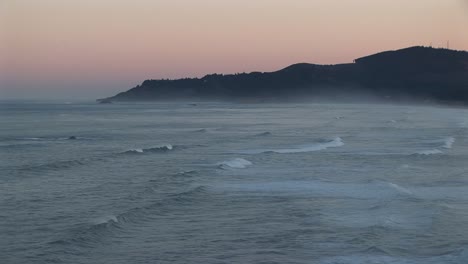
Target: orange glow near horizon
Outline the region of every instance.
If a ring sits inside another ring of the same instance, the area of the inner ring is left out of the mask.
[[[452,49],[468,50],[468,2],[464,0],[395,0],[391,1],[361,0],[352,1],[328,0],[240,0],[234,1],[194,0],[80,0],[4,0],[0,5],[0,72],[0,93],[14,94],[13,88],[26,92],[45,87],[57,90],[81,86],[85,92],[94,92],[92,86],[113,87],[93,93],[107,95],[118,90],[123,90],[146,79],[190,77],[199,77],[209,73],[228,73],[258,71],[273,71],[298,62],[306,62],[324,64],[347,63],[356,58],[381,51],[417,45],[445,47],[448,40]]]

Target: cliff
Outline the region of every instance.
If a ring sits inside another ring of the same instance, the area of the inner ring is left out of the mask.
[[[384,52],[356,59],[354,63],[331,65],[319,65],[303,63],[295,64],[275,72],[257,72],[225,75],[219,74],[206,75],[202,78],[192,78],[173,80],[146,80],[142,84],[127,91],[105,99],[109,101],[131,101],[176,100],[182,99],[193,100],[237,100],[259,101],[272,100],[277,101],[307,99],[357,100],[369,97],[385,100],[391,100],[431,101],[468,104],[468,52],[426,47],[411,47],[405,49]]]

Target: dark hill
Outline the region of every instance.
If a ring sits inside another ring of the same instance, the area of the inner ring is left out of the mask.
[[[356,59],[354,63],[331,65],[319,65],[303,63],[292,65],[278,71],[265,73],[259,72],[226,75],[218,74],[207,75],[202,78],[191,78],[175,80],[146,80],[140,85],[127,91],[105,99],[112,101],[176,100],[180,99],[195,100],[236,100],[259,101],[271,100],[280,101],[288,100],[311,99],[357,100],[370,97],[385,100],[396,101],[400,100],[423,101],[431,101],[468,104],[468,52],[424,47],[411,47],[395,51],[388,51]]]

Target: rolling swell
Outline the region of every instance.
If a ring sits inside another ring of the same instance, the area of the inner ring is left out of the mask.
[[[31,172],[35,173],[39,172],[56,171],[69,169],[80,166],[85,166],[90,164],[94,162],[105,162],[110,161],[115,158],[123,154],[137,154],[164,153],[178,148],[182,148],[182,146],[173,146],[169,144],[156,147],[144,149],[133,149],[126,151],[118,153],[108,154],[97,156],[78,159],[68,160],[53,161],[46,163],[35,165],[24,165],[17,168],[17,172]]]
[[[93,161],[102,161],[105,159],[103,158],[85,158],[83,159],[57,161],[51,162],[38,165],[29,165],[23,166],[19,168],[18,169],[19,172],[42,172],[53,171],[69,169],[74,167],[87,165],[88,164]]]
[[[180,213],[185,213],[192,208],[194,203],[200,202],[209,195],[207,187],[203,186],[195,186],[185,191],[168,195],[161,199],[155,199],[151,203],[137,207],[131,208],[122,213],[106,215],[98,218],[89,223],[85,223],[74,229],[69,232],[68,238],[65,238],[49,242],[49,245],[63,247],[71,253],[79,253],[80,250],[96,246],[102,243],[109,237],[117,235],[127,229],[130,229],[136,226],[140,227],[149,221],[152,221],[157,218],[165,217],[169,214]],[[60,250],[64,250],[62,247]]]
[[[271,132],[267,131],[268,132],[259,133],[254,135],[254,136],[259,137],[271,136],[273,134]]]

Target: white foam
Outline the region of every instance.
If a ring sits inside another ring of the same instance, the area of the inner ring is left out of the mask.
[[[447,149],[451,149],[453,145],[455,142],[455,138],[453,137],[446,137],[448,138],[444,139],[444,145],[442,147]]]
[[[128,152],[143,153],[144,152],[143,149],[138,148],[136,149],[131,149],[126,152]]]
[[[142,149],[143,148],[138,148],[130,149],[124,152],[125,153],[137,153],[152,152],[163,151],[172,150],[173,148],[173,146],[169,144],[166,144],[162,145],[150,148]]]
[[[117,217],[113,215],[106,215],[108,216],[104,216],[99,218],[94,221],[96,225],[97,224],[102,224],[114,222],[117,223],[118,221]]]
[[[248,166],[252,165],[253,164],[249,161],[245,159],[241,158],[237,158],[233,159],[216,164],[218,165],[222,168],[227,168],[242,169],[247,167]]]
[[[282,149],[275,149],[253,150],[245,152],[248,154],[258,154],[267,152],[271,152],[283,154],[292,153],[296,153],[311,152],[323,150],[330,148],[339,147],[345,145],[340,137],[337,137],[331,141],[323,143],[318,143],[306,145],[301,146],[296,148]]]
[[[444,152],[443,151],[439,149],[450,149],[452,148],[454,143],[455,143],[455,138],[453,137],[449,137],[438,140],[432,140],[427,142],[432,143],[443,143],[437,148],[417,152],[414,154],[427,155],[441,154]]]
[[[415,154],[424,155],[430,155],[439,154],[443,154],[443,152],[441,150],[437,149],[432,149],[430,150],[425,150],[416,152]]]
[[[420,167],[407,164],[404,164],[399,167],[403,169],[417,170],[421,170],[424,168]]]
[[[163,144],[165,145],[161,145],[157,147],[151,149],[163,149],[172,150],[173,148],[174,147],[170,144]]]

